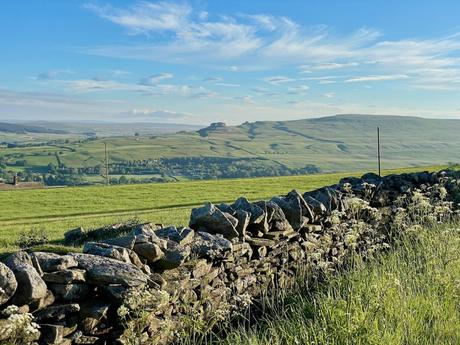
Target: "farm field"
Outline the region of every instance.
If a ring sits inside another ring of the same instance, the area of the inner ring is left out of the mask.
[[[340,173],[279,177],[177,182],[136,185],[76,187],[41,189],[37,190],[17,190],[0,192],[1,207],[0,212],[0,252],[8,252],[17,249],[16,243],[21,233],[37,232],[46,234],[52,244],[60,244],[65,231],[80,226],[91,228],[124,221],[135,217],[141,220],[157,223],[180,225],[187,225],[191,207],[210,201],[216,203],[233,201],[240,196],[246,196],[249,200],[268,199],[277,194],[285,194],[293,189],[305,191],[336,183],[345,176],[361,176],[363,172]],[[425,170],[434,171],[446,168],[446,166],[428,166],[421,168],[403,168],[383,171],[385,174],[420,171]]]
[[[455,162],[459,140],[460,120],[436,120],[413,117],[354,115],[342,115],[328,117],[290,121],[261,121],[242,124],[238,126],[214,125],[195,131],[182,131],[173,134],[149,135],[142,133],[105,137],[90,137],[80,140],[70,135],[61,135],[61,140],[25,145],[31,140],[19,136],[16,143],[0,145],[0,177],[10,181],[13,173],[23,174],[23,180],[43,180],[49,185],[103,184],[105,155],[105,144],[107,145],[110,177],[113,183],[126,183],[126,178],[141,180],[152,178],[152,182],[189,179],[195,180],[219,178],[231,178],[296,175],[308,173],[366,170],[373,168],[376,146],[376,126],[381,128],[382,152],[386,167],[393,168],[404,166],[422,166]],[[123,175],[124,182],[118,181]]]

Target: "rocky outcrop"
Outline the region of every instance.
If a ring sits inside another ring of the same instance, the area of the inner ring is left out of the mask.
[[[230,204],[207,204],[192,210],[189,225],[185,227],[164,226],[153,224],[120,224],[90,231],[72,230],[65,237],[74,243],[84,243],[83,252],[64,255],[39,252],[31,253],[19,252],[8,257],[0,267],[0,310],[17,304],[19,313],[32,313],[34,319],[40,326],[40,344],[121,344],[136,331],[135,337],[142,343],[163,344],[173,341],[177,330],[190,323],[181,321],[191,317],[202,323],[242,311],[261,296],[290,286],[299,270],[309,272],[309,277],[337,270],[354,253],[365,256],[388,248],[394,235],[416,223],[443,222],[456,215],[458,211],[460,173],[449,172],[392,175],[382,178],[374,174],[343,179],[337,184],[301,194],[295,190],[267,201],[250,201],[243,197]],[[142,325],[136,324],[136,315],[141,315]],[[0,329],[8,321],[0,316]]]

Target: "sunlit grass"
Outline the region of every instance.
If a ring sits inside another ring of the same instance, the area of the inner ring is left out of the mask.
[[[0,252],[8,252],[17,249],[16,242],[20,234],[32,229],[45,232],[51,242],[62,242],[64,231],[80,226],[91,228],[124,221],[136,217],[143,221],[187,226],[191,207],[210,201],[215,203],[224,202],[232,202],[242,195],[252,200],[269,199],[274,195],[285,194],[293,189],[305,191],[336,183],[345,176],[360,176],[363,172],[343,173],[259,178],[194,181],[171,183],[158,183],[137,185],[77,187],[43,189],[39,190],[17,190],[0,192]],[[384,170],[385,174],[426,170],[435,171],[446,167],[444,166],[425,167]]]
[[[301,284],[298,289],[278,303],[255,324],[230,330],[226,337],[212,340],[214,344],[243,345],[330,344],[460,344],[460,226],[440,226],[435,228],[422,229],[403,238],[394,251],[383,255],[369,262],[356,261],[352,270],[343,273],[317,288],[315,292]]]

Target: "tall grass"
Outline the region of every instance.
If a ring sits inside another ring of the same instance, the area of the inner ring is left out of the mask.
[[[460,225],[423,228],[417,227],[403,237],[392,252],[383,254],[367,262],[355,258],[351,271],[343,272],[316,287],[307,287],[300,283],[296,290],[272,305],[269,311],[254,324],[242,325],[229,330],[225,336],[215,336],[209,341],[214,344],[242,345],[329,344],[460,344]]]

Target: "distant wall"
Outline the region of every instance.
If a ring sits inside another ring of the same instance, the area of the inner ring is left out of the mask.
[[[0,304],[4,310],[10,305],[20,306],[16,313],[31,313],[41,328],[29,336],[29,343],[39,338],[42,344],[127,344],[126,339],[135,337],[159,344],[171,342],[181,329],[226,318],[245,310],[263,295],[289,287],[300,269],[311,277],[336,270],[345,263],[352,253],[370,256],[391,246],[393,235],[419,223],[442,222],[456,216],[459,186],[457,172],[423,172],[383,177],[368,173],[360,178],[343,178],[339,184],[301,194],[296,191],[264,201],[250,202],[243,197],[231,204],[207,205],[192,210],[189,227],[167,227],[151,224],[123,224],[90,231],[79,228],[66,233],[66,241],[73,243],[85,242],[83,252],[65,255],[19,252],[12,255],[0,267]],[[9,335],[2,331],[11,320],[5,313],[0,321],[0,343]],[[133,327],[139,319],[142,327]]]
[[[39,182],[20,182],[17,184],[0,183],[0,191],[2,190],[6,190],[25,189],[39,189],[44,188],[44,184]]]

